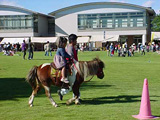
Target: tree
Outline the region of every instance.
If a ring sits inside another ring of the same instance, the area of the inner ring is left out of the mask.
[[[159,15],[155,15],[157,16],[153,19],[152,24],[152,30],[155,31],[160,31],[160,13]]]

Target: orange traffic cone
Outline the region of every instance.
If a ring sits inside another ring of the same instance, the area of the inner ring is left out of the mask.
[[[140,119],[156,119],[160,117],[158,117],[152,116],[151,111],[150,101],[149,96],[148,84],[148,80],[146,79],[144,79],[143,89],[142,93],[141,102],[140,111],[138,115],[131,115],[135,118]]]

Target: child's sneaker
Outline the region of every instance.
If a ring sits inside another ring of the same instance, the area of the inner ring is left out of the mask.
[[[69,83],[68,79],[66,78],[61,78],[61,81],[65,83]]]

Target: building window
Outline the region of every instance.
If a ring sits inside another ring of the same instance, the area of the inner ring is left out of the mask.
[[[144,21],[143,23],[143,18],[137,18],[137,27],[143,27]]]
[[[91,14],[79,14],[78,17],[78,28],[79,30],[92,29],[99,29],[103,28],[108,29],[106,28],[111,29],[121,28],[138,27],[143,27],[147,24],[145,24],[146,20],[145,21],[146,17],[146,13],[144,12],[132,12],[130,13],[107,13]]]
[[[38,15],[34,15],[33,20],[34,27],[32,28],[34,28],[34,32],[38,32]]]
[[[33,18],[32,15],[15,15],[13,16],[1,16],[0,19],[0,29],[24,29],[33,28],[32,19]]]
[[[128,27],[128,19],[127,18],[123,18],[122,21],[122,27]]]
[[[55,34],[55,19],[53,18],[49,18],[48,21],[48,33],[53,34]]]

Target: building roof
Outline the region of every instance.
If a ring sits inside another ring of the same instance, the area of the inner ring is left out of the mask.
[[[41,13],[30,10],[20,7],[7,5],[0,5],[0,8],[11,8],[20,10],[28,12],[35,14],[44,16],[49,17],[54,17],[52,16]]]
[[[154,15],[155,13],[155,12],[152,8],[148,7],[145,7],[137,5],[125,3],[117,2],[90,2],[92,3],[87,3],[75,5],[67,7],[60,9],[57,10],[50,13],[49,14],[49,15],[53,15],[53,16],[58,13],[64,11],[69,10],[75,8],[82,7],[90,5],[121,5],[134,7],[144,9],[148,11],[149,13]]]

